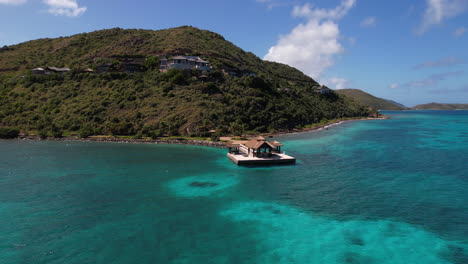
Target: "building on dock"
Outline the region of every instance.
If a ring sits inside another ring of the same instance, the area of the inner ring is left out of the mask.
[[[284,154],[281,150],[283,144],[277,141],[268,142],[264,137],[259,136],[246,142],[228,142],[227,145],[229,151],[227,155],[234,162],[239,165],[260,165],[264,164],[266,165],[295,163],[295,158]]]
[[[259,137],[253,139],[245,143],[245,147],[247,147],[248,151],[248,155],[252,154],[253,157],[271,157],[273,154],[273,150],[277,149],[276,148],[272,143],[267,141],[264,137],[259,136]]]

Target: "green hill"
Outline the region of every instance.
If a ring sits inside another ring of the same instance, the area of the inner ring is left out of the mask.
[[[405,110],[408,108],[403,105],[393,101],[376,97],[361,90],[357,89],[341,89],[335,91],[338,93],[347,96],[354,99],[358,102],[371,107],[377,110]]]
[[[85,131],[89,134],[106,134],[129,135],[137,134],[178,135],[201,135],[213,129],[223,134],[245,131],[262,132],[292,129],[334,118],[372,116],[376,115],[375,111],[333,92],[326,94],[319,93],[317,82],[290,66],[261,60],[252,53],[244,51],[215,33],[187,26],[164,30],[126,30],[117,28],[52,39],[41,39],[0,48],[0,127],[16,127],[24,131],[40,131],[44,134],[59,134],[64,131]],[[160,54],[171,55],[195,55],[209,61],[214,70],[208,72],[171,70],[166,73],[158,72]],[[145,62],[143,72],[131,73],[116,72],[104,73],[82,73],[83,68],[95,69],[101,62],[114,62],[123,57],[143,58]],[[47,66],[71,68],[68,74],[33,75],[31,68]],[[253,72],[255,76],[236,77],[223,74],[222,67],[241,69]]]
[[[411,108],[411,109],[416,110],[468,110],[468,104],[452,104],[436,103],[432,102],[434,103],[423,104],[417,105]]]

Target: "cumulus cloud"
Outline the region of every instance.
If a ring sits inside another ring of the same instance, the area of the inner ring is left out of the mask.
[[[336,89],[344,89],[348,87],[349,83],[349,81],[343,78],[333,77],[324,82],[329,86],[333,87]]]
[[[309,4],[294,7],[292,13],[293,17],[305,18],[307,22],[298,24],[289,34],[280,37],[276,45],[271,47],[264,58],[266,60],[279,62],[287,64],[297,68],[313,78],[319,78],[323,74],[325,70],[334,64],[334,56],[342,52],[344,47],[339,43],[340,33],[339,27],[336,21],[346,15],[355,4],[355,0],[343,0],[340,5],[332,9],[328,9],[316,8]]]
[[[468,0],[426,0],[426,7],[421,24],[421,25],[417,31],[418,34],[422,34],[426,32],[432,26],[442,23],[446,19],[457,16],[465,12],[468,6]]]
[[[447,72],[443,73],[433,74],[426,78],[421,80],[412,81],[405,84],[405,86],[410,87],[423,87],[434,86],[438,84],[439,82],[443,81],[452,77],[456,77],[464,75],[464,71],[454,71],[452,72]]]
[[[389,85],[390,90],[391,89],[395,89],[399,87],[399,84],[397,83],[393,83]]]
[[[48,12],[55,15],[74,17],[78,16],[84,13],[87,9],[87,7],[80,7],[77,2],[76,0],[43,0],[44,3],[49,6]]]
[[[341,18],[346,15],[349,11],[355,4],[357,0],[342,0],[340,5],[333,9],[314,8],[313,6],[307,3],[302,6],[295,6],[292,13],[296,17],[304,17],[315,20],[337,20]]]
[[[377,21],[376,17],[370,16],[372,17],[368,17],[361,21],[360,25],[362,26],[360,27],[372,27],[376,25]]]
[[[74,17],[78,16],[87,11],[87,7],[80,7],[77,2],[77,0],[42,0],[42,2],[48,6],[48,13],[55,15]],[[19,5],[23,4],[27,2],[27,0],[0,0],[0,4],[11,5]]]
[[[427,61],[417,65],[412,68],[417,70],[421,69],[430,68],[444,67],[453,66],[466,63],[465,62],[465,61],[461,59],[454,57],[445,57],[440,59],[431,61]]]
[[[460,27],[456,29],[453,33],[453,34],[455,37],[459,37],[463,35],[464,35],[467,30],[465,27]]]
[[[270,10],[277,7],[292,5],[293,4],[286,0],[256,0],[256,2],[266,5],[266,7]]]
[[[20,5],[26,3],[27,0],[0,0],[0,4],[11,5]]]

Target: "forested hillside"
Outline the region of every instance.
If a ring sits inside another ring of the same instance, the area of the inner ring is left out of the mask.
[[[160,31],[111,29],[53,39],[41,39],[1,48],[0,53],[0,127],[17,127],[23,131],[39,131],[50,135],[83,130],[88,134],[141,135],[202,135],[214,129],[221,134],[237,134],[247,131],[260,132],[286,130],[340,117],[352,117],[375,116],[375,111],[336,93],[323,94],[318,92],[318,83],[291,66],[261,60],[253,54],[242,50],[215,33],[191,27],[180,27]],[[199,56],[209,61],[213,69],[208,72],[173,70],[159,73],[158,62],[161,55],[188,55]],[[99,64],[120,57],[145,57],[144,70],[135,73],[115,72],[102,73],[83,72],[84,68],[95,69]],[[32,68],[48,66],[68,67],[72,70],[65,74],[35,75],[30,72]],[[223,74],[222,67],[248,70],[256,75],[239,77]]]
[[[404,110],[409,109],[401,104],[400,104],[393,101],[377,97],[358,89],[341,89],[336,91],[337,93],[342,94],[354,99],[358,102],[371,107],[377,110]]]

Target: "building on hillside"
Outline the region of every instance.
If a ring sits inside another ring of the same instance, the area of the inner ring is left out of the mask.
[[[31,70],[33,74],[41,75],[45,74],[45,70],[43,68],[37,67],[39,68],[35,68]]]
[[[202,71],[210,71],[211,69],[208,62],[204,60],[197,56],[175,56],[170,59],[164,58],[160,59],[160,70],[162,71],[166,71],[169,69],[182,69],[186,70],[195,69]]]
[[[70,69],[65,67],[63,68],[51,67],[46,67],[44,70],[46,75],[47,74],[64,74],[69,72],[70,70]]]
[[[319,85],[321,86],[317,88],[316,92],[322,94],[328,94],[332,93],[332,90],[329,88],[323,85]]]
[[[130,73],[142,72],[144,67],[143,68],[143,64],[132,62],[122,62],[121,64],[121,68],[123,72]]]
[[[99,73],[106,73],[111,71],[115,71],[114,70],[115,67],[113,63],[103,63],[105,64],[101,64],[96,67],[96,71]]]
[[[121,58],[117,58],[120,62],[120,68],[122,72],[131,73],[141,72],[144,70],[144,66],[145,58],[143,57],[119,57]]]

